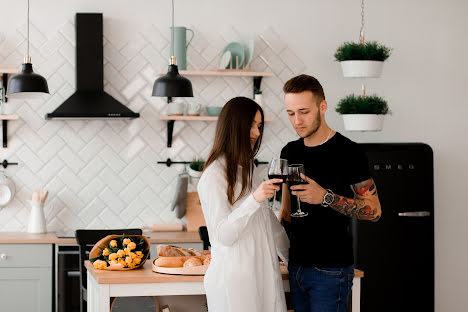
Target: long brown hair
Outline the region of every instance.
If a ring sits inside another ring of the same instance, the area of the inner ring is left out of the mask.
[[[227,196],[230,203],[233,204],[248,193],[252,188],[252,175],[254,167],[254,157],[257,153],[261,144],[263,133],[264,116],[262,108],[254,101],[245,97],[235,97],[227,102],[224,106],[218,118],[214,143],[208,158],[203,168],[206,168],[217,159],[224,156],[226,160],[226,170],[225,175],[227,182]],[[260,134],[252,150],[250,142],[250,131],[257,111],[261,112],[262,126],[260,129]],[[242,188],[238,197],[234,199],[234,190],[237,180],[237,175],[238,165],[242,166]]]

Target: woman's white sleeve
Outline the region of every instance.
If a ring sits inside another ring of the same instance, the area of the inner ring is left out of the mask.
[[[229,202],[227,196],[227,183],[224,177],[219,173],[210,173],[198,184],[198,192],[204,214],[205,220],[210,231],[209,235],[214,236],[218,242],[226,246],[232,246],[240,237],[247,225],[252,215],[259,209],[260,205],[251,194],[245,199],[239,207],[232,211],[232,206]]]
[[[289,258],[289,250],[290,244],[289,239],[283,226],[279,222],[275,214],[270,210],[269,212],[270,216],[271,230],[272,228],[274,242],[276,247],[277,253],[282,260],[287,265]]]

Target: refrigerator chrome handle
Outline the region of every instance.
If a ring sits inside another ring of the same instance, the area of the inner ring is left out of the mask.
[[[418,211],[416,212],[400,212],[399,211],[398,216],[403,217],[427,217],[431,215],[432,214],[428,211]]]

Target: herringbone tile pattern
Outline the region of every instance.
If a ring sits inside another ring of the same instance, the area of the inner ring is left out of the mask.
[[[164,28],[153,27],[143,30],[130,38],[122,38],[108,26],[104,30],[104,76],[105,90],[133,110],[141,113],[141,118],[129,121],[107,120],[46,121],[43,115],[52,111],[75,91],[75,32],[73,22],[68,21],[55,33],[46,35],[37,27],[31,25],[31,52],[34,70],[47,78],[51,92],[49,96],[23,100],[11,99],[4,106],[4,112],[18,114],[21,120],[9,122],[8,147],[0,150],[0,158],[19,162],[19,166],[8,167],[5,172],[15,181],[17,193],[14,200],[0,211],[0,231],[25,231],[29,215],[28,199],[36,188],[46,188],[50,193],[45,210],[49,230],[70,230],[78,228],[130,227],[162,222],[179,222],[169,208],[174,191],[176,178],[182,167],[176,164],[170,168],[155,163],[169,157],[175,160],[190,160],[196,156],[206,157],[211,147],[215,126],[215,122],[175,122],[173,148],[166,148],[166,123],[157,118],[166,114],[166,102],[161,98],[151,97],[152,84],[159,71],[166,68],[169,51],[169,35]],[[253,69],[259,71],[273,71],[276,77],[264,78],[262,88],[264,94],[266,115],[276,119],[267,125],[261,150],[257,158],[266,161],[278,154],[283,145],[295,137],[282,105],[282,85],[289,78],[304,71],[305,65],[270,27],[256,37]],[[219,77],[190,77],[196,97],[187,100],[205,105],[221,105],[234,96],[252,96],[252,80],[247,78]],[[211,69],[217,66],[219,53],[228,42],[238,40],[239,33],[233,28],[226,33],[208,35],[195,31],[196,35],[188,50],[188,69]],[[0,34],[0,68],[17,68],[24,54],[26,43],[25,25],[11,34]],[[255,179],[257,183],[266,177],[266,166],[258,166]]]

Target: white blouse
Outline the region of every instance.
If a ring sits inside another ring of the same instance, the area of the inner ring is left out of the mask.
[[[285,297],[279,264],[278,255],[287,263],[289,252],[289,240],[283,228],[272,211],[256,202],[252,194],[244,197],[232,205],[228,202],[224,160],[217,159],[204,172],[198,183],[198,191],[207,227],[211,245],[212,259],[205,275],[204,282],[208,303],[208,311],[213,312],[281,312],[286,311]],[[235,187],[235,199],[241,191],[241,167],[239,167],[237,183]]]

